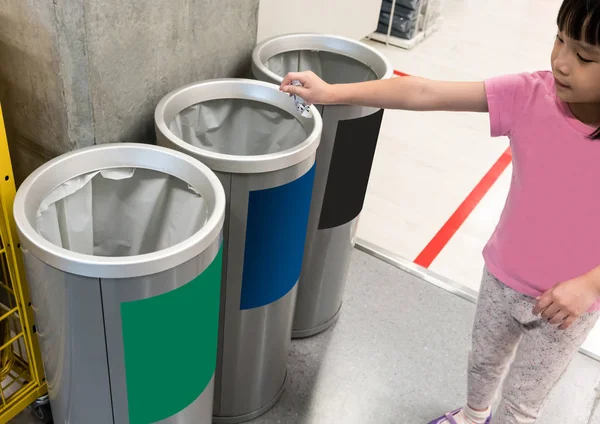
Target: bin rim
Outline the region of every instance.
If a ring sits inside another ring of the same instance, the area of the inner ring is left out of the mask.
[[[374,48],[362,42],[339,35],[303,32],[301,33],[293,33],[275,36],[264,40],[255,47],[252,53],[252,65],[254,76],[259,78],[259,74],[270,81],[282,82],[284,77],[273,72],[266,66],[266,61],[278,54],[294,51],[305,50],[316,50],[343,55],[355,59],[372,69],[379,79],[390,79],[393,75],[393,67],[388,58]],[[373,65],[379,65],[376,70]],[[380,60],[379,64],[372,63]]]
[[[169,147],[194,156],[214,171],[221,172],[246,174],[272,172],[287,168],[298,164],[309,158],[315,154],[320,142],[323,125],[321,116],[315,106],[310,107],[312,118],[302,118],[296,110],[293,102],[288,95],[280,91],[277,85],[267,82],[255,80],[238,78],[224,78],[207,80],[186,85],[170,92],[161,99],[155,110],[155,125],[158,144],[163,145],[165,141]],[[289,149],[280,152],[258,155],[237,155],[214,152],[192,145],[179,138],[169,129],[168,120],[165,116],[170,109],[180,109],[174,114],[173,118],[186,108],[199,103],[218,99],[239,99],[257,101],[278,107],[295,117],[304,128],[309,127],[310,132],[304,141]],[[186,104],[182,109],[179,103]],[[188,100],[181,103],[181,98]]]
[[[21,243],[24,249],[43,262],[59,270],[76,275],[95,278],[123,279],[147,276],[171,269],[196,257],[216,242],[220,243],[225,213],[226,199],[224,189],[219,179],[208,167],[191,157],[167,148],[139,143],[110,143],[76,150],[53,159],[35,170],[21,185],[16,194],[13,206],[14,217]],[[196,232],[185,240],[164,249],[141,255],[109,257],[77,253],[54,244],[47,240],[35,230],[31,222],[35,220],[40,203],[56,188],[67,181],[90,172],[120,168],[131,168],[151,170],[164,173],[180,179],[189,185],[207,200],[209,209],[209,216],[205,224]],[[207,186],[213,191],[207,193]]]

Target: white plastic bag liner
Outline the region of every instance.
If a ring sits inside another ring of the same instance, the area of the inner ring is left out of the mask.
[[[370,81],[379,79],[376,74],[370,67],[355,59],[344,55],[322,51],[297,50],[282,53],[274,56],[268,60],[267,67],[276,74],[283,77],[290,72],[295,72],[312,71],[330,84],[340,84]]]
[[[169,125],[169,129],[178,137],[189,144],[206,150],[224,154],[244,156],[262,155],[284,151],[304,142],[308,135],[299,121],[289,113],[275,106],[253,100],[239,99],[219,99],[204,102],[188,107],[178,114]]]
[[[181,180],[160,172],[144,169],[108,169],[79,176],[70,180],[53,190],[40,206],[37,213],[37,231],[47,240],[66,249],[87,255],[119,257],[146,254],[167,248],[187,239],[199,230],[208,220],[208,212],[203,198]]]

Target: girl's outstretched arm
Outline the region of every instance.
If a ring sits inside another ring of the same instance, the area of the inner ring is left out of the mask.
[[[291,73],[286,76],[281,85],[281,91],[300,96],[308,102],[315,104],[351,104],[390,109],[398,109],[418,111],[455,111],[488,112],[488,106],[484,82],[444,82],[409,76],[360,83],[332,85],[325,82],[312,72]],[[296,80],[300,82],[302,86],[289,85]]]

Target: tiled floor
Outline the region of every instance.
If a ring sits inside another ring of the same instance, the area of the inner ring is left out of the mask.
[[[252,424],[423,424],[464,402],[466,386],[465,370],[474,305],[405,272],[358,251],[354,253],[348,281],[343,312],[336,326],[315,338],[294,342],[289,363],[289,377],[283,397],[275,407]],[[539,424],[600,424],[600,417],[592,417],[600,378],[600,363],[579,354],[548,400]],[[36,424],[30,416],[24,415],[14,420],[14,424]]]
[[[457,233],[449,242],[436,259],[430,268],[439,274],[461,283],[474,290],[478,290],[482,272],[483,262],[481,255],[484,246],[494,230],[505,202],[510,183],[512,166],[509,166],[492,187],[484,198],[467,219]]]
[[[402,111],[386,111],[364,211],[361,217],[358,238],[396,255],[413,261],[509,145],[506,139],[491,139],[487,114],[455,113],[418,113]],[[397,70],[429,78],[453,80],[477,80],[508,73],[548,69],[552,44],[556,29],[556,14],[562,0],[508,0],[501,2],[482,0],[445,0],[444,21],[439,30],[410,52],[373,41],[368,42],[387,56]],[[473,290],[478,290],[483,264],[481,250],[494,229],[504,204],[510,181],[511,166],[502,175],[463,225],[430,266],[431,270]],[[583,347],[600,358],[600,323]]]

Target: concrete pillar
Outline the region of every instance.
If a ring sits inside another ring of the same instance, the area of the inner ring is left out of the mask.
[[[248,69],[251,51],[256,42],[258,0],[0,0],[0,101],[4,110],[14,170],[18,184],[35,168],[55,156],[74,149],[101,143],[129,141],[154,142],[153,110],[160,98],[169,91],[187,83],[217,77],[245,76]]]

